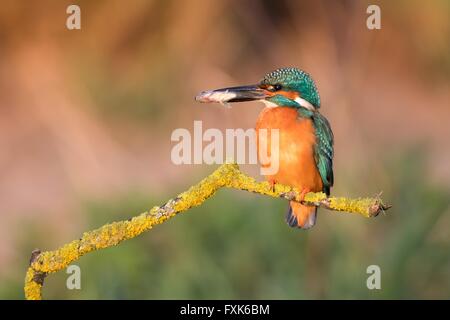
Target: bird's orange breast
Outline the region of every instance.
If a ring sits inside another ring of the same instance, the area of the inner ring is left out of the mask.
[[[276,159],[270,154],[271,146],[271,140],[270,129],[279,129],[279,159],[278,172],[272,175],[266,177],[268,180],[296,187],[300,189],[308,189],[315,192],[322,191],[322,180],[318,171],[314,157],[314,148],[316,140],[315,130],[311,119],[301,118],[295,109],[287,107],[275,107],[271,108],[265,108],[260,114],[256,125],[258,154],[262,150],[267,150],[267,156]],[[268,129],[269,134],[267,136],[259,133],[261,129]],[[271,163],[260,164],[265,167],[272,165]],[[261,148],[264,143],[267,147]]]

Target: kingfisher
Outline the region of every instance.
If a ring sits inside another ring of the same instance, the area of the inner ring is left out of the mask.
[[[317,207],[303,204],[304,196],[309,192],[324,192],[328,197],[334,182],[333,171],[334,139],[332,130],[328,121],[319,111],[320,105],[320,97],[314,80],[308,73],[292,67],[278,69],[267,74],[255,85],[231,87],[201,92],[195,99],[201,102],[210,102],[233,103],[258,100],[265,104],[265,108],[260,112],[256,125],[258,156],[262,144],[270,143],[269,139],[263,139],[259,132],[263,129],[269,131],[273,129],[279,129],[279,169],[275,174],[267,175],[266,178],[273,187],[277,182],[301,189],[300,202],[290,201],[288,211],[286,215],[286,221],[289,226],[304,229],[309,229],[315,225],[317,216]]]

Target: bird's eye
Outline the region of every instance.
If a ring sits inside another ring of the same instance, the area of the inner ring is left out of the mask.
[[[266,89],[272,92],[278,91],[282,89],[282,86],[280,84],[276,84],[274,85],[270,85],[266,87]]]
[[[279,84],[275,84],[273,87],[274,91],[278,91],[282,89],[282,86]]]

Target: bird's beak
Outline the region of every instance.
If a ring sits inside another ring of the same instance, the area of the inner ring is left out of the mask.
[[[247,86],[243,86],[231,87],[219,89],[208,91],[204,91],[198,94],[195,99],[200,102],[213,102],[226,103],[239,102],[259,100],[266,98],[268,96],[267,91],[260,87],[256,85],[251,85]]]

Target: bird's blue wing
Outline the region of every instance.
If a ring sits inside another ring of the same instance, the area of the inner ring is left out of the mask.
[[[333,147],[334,141],[333,133],[331,129],[330,125],[327,119],[316,111],[312,117],[314,124],[315,128],[316,142],[314,153],[316,164],[323,182],[323,190],[328,196],[330,193],[330,189],[334,182],[333,169],[333,161],[334,151]]]

